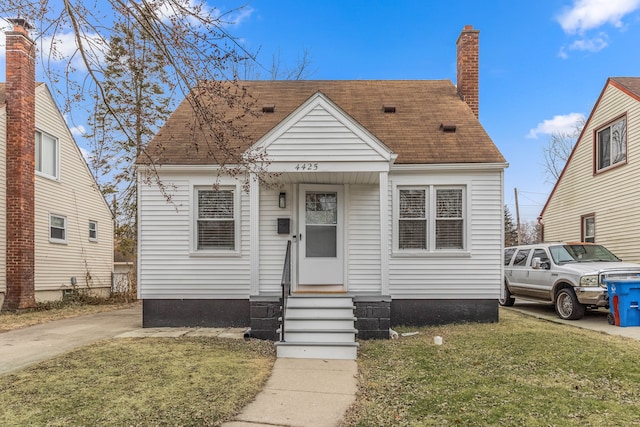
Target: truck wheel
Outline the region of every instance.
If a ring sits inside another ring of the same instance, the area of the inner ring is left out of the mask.
[[[500,297],[498,301],[501,306],[513,306],[516,300],[512,297],[510,292],[505,282],[503,285],[504,298]]]
[[[566,320],[577,320],[583,318],[585,311],[585,306],[579,303],[573,289],[569,288],[563,288],[557,293],[555,303],[555,311],[560,318]]]

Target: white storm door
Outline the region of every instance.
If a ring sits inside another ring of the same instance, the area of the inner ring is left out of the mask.
[[[344,272],[343,261],[343,226],[342,221],[343,213],[342,187],[318,185],[308,186],[301,185],[300,190],[298,251],[299,249],[298,270],[298,284],[303,285],[342,285]]]

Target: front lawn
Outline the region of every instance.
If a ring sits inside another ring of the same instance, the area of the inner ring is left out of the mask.
[[[543,321],[512,311],[501,309],[499,324],[470,324],[408,329],[398,329],[398,332],[419,331],[418,335],[386,341],[363,341],[359,350],[360,390],[356,403],[347,416],[346,426],[485,426],[490,425],[513,426],[571,426],[640,425],[640,342],[624,338]],[[443,337],[444,345],[436,346],[433,342],[434,335]]]
[[[225,339],[184,337],[170,338],[114,339],[97,343],[60,356],[13,374],[0,377],[0,426],[179,426],[212,426],[232,418],[260,391],[269,375],[275,359],[272,343],[254,340],[248,342]]]

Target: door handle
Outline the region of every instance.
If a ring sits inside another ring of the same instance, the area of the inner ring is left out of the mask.
[[[300,233],[299,236],[299,241],[302,241],[302,233]]]

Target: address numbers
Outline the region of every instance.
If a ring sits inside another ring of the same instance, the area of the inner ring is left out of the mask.
[[[319,169],[319,164],[317,163],[300,163],[295,166],[295,170],[300,171],[314,171]]]

